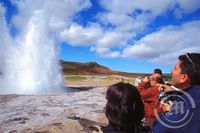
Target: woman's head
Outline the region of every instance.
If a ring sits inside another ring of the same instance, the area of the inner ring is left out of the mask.
[[[132,130],[134,127],[135,126],[140,125],[142,118],[143,120],[144,114],[144,107],[143,102],[141,99],[141,97],[137,89],[133,85],[125,83],[120,82],[110,86],[109,87],[107,91],[106,96],[107,101],[105,114],[108,119],[110,125],[117,130],[121,130],[126,131]]]

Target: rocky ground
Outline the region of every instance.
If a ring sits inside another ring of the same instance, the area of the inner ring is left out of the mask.
[[[37,95],[39,94],[33,95],[0,95],[0,133],[83,133],[90,132],[88,133],[97,132],[101,133],[100,127],[106,125],[107,125],[107,120],[104,114],[104,109],[106,101],[105,96],[106,87],[96,87],[92,89],[91,88],[85,89],[81,91],[76,90],[76,91],[63,94],[49,94]]]

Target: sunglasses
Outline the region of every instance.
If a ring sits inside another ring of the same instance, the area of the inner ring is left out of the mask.
[[[189,62],[194,66],[195,66],[194,62],[192,60],[189,55],[189,53],[187,53],[186,56]]]

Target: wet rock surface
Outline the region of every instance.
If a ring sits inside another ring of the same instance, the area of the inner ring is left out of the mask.
[[[100,127],[107,124],[107,120],[104,114],[104,109],[106,101],[105,96],[106,87],[97,87],[92,89],[84,89],[81,91],[70,92],[63,94],[46,94],[38,95],[40,94],[32,95],[0,95],[0,133],[74,133],[101,132]]]

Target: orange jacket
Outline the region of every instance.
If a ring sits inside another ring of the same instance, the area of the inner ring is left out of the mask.
[[[143,81],[142,81],[137,88],[140,93],[141,96],[144,102],[145,112],[145,117],[155,117],[154,113],[154,109],[157,109],[158,113],[161,111],[160,104],[161,103],[157,102],[157,99],[160,93],[159,88],[158,90],[158,86],[149,86],[149,83],[147,83]]]

